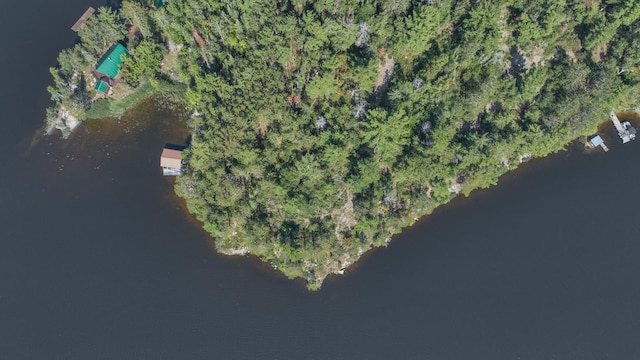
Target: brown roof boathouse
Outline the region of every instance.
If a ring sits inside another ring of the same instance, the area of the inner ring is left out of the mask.
[[[177,176],[182,174],[183,167],[182,154],[181,150],[176,150],[165,147],[162,152],[160,162],[160,166],[162,167],[164,176]]]

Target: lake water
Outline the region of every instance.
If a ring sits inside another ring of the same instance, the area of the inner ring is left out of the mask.
[[[182,202],[172,194],[172,179],[162,178],[157,159],[164,143],[182,141],[186,135],[180,119],[166,112],[135,111],[121,121],[94,121],[80,128],[68,141],[39,135],[47,102],[48,67],[54,65],[57,51],[73,44],[75,34],[68,29],[89,5],[102,5],[81,0],[61,2],[40,1],[7,3],[0,16],[5,54],[0,60],[4,72],[0,88],[0,153],[4,154],[0,190],[0,359],[564,359],[640,359],[640,192],[640,142],[621,145],[609,125],[605,127],[611,152],[584,154],[579,148],[529,163],[500,180],[500,185],[452,202],[396,238],[387,249],[371,252],[344,276],[328,278],[320,292],[308,292],[301,283],[287,280],[253,258],[228,258],[214,254],[208,236],[184,210]]]

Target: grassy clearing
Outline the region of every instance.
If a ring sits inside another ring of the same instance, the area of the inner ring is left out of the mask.
[[[123,115],[127,109],[144,99],[158,93],[173,93],[182,94],[186,89],[184,85],[176,84],[163,80],[152,79],[142,84],[131,93],[119,99],[115,98],[109,98],[99,99],[93,102],[90,109],[86,112],[86,119],[92,119],[112,117],[119,117]]]

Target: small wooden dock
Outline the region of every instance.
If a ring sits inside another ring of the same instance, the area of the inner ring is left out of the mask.
[[[587,147],[593,149],[599,146],[606,152],[610,151],[609,150],[609,149],[604,142],[604,140],[599,136],[597,135],[587,142]]]
[[[96,11],[93,7],[89,7],[70,29],[76,32],[81,28],[86,25],[86,22],[91,15]]]

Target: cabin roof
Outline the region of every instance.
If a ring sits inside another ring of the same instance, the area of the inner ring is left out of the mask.
[[[108,88],[108,83],[102,80],[98,80],[96,83],[95,88],[95,90],[102,92],[106,92]]]
[[[122,61],[122,55],[128,56],[128,53],[125,47],[122,44],[118,43],[116,45],[109,49],[109,51],[101,58],[96,67],[96,71],[107,76],[111,78],[115,78],[119,72]]]
[[[160,166],[164,168],[181,169],[182,165],[182,158],[181,151],[172,149],[164,148],[161,155]]]
[[[590,140],[593,146],[595,147],[599,146],[603,143],[603,139],[598,135],[597,135]]]

